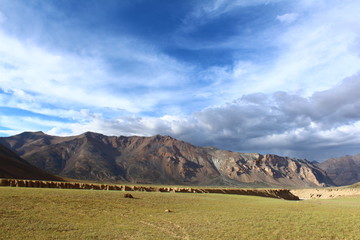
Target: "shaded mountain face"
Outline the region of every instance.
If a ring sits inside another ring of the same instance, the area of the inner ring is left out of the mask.
[[[188,143],[166,136],[141,137],[107,136],[100,134],[88,132],[78,136],[66,137],[49,136],[41,132],[32,133],[26,132],[15,136],[0,138],[0,142],[6,144],[29,162],[40,168],[55,174],[78,179],[109,181],[123,181],[137,183],[221,185],[228,184],[234,185],[283,186],[307,187],[332,185],[332,182],[321,169],[306,161],[273,155],[264,155],[253,153],[242,153],[227,151],[209,147],[196,147]]]
[[[332,158],[318,164],[319,167],[325,171],[335,184],[340,186],[344,185],[348,185],[360,182],[360,155],[350,156],[349,155],[337,158]]]
[[[50,174],[32,165],[18,156],[12,151],[1,144],[0,145],[0,178],[22,179],[39,180],[63,181],[63,179],[59,177]]]

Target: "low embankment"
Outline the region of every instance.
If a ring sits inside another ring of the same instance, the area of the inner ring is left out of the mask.
[[[315,189],[301,189],[291,190],[291,193],[297,196],[301,199],[326,199],[342,197],[359,196],[360,196],[360,188],[317,188]]]
[[[162,187],[140,186],[117,185],[84,183],[68,182],[42,181],[30,180],[7,179],[0,179],[0,186],[24,187],[47,188],[77,189],[105,190],[132,191],[160,192],[201,193],[233,194],[240,195],[246,195],[266,197],[283,199],[288,200],[299,200],[299,198],[292,193],[287,189],[232,189],[210,188],[201,188],[179,187]]]

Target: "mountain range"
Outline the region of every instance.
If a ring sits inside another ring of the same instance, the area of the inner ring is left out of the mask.
[[[14,136],[0,138],[0,143],[15,152],[22,158],[33,165],[52,174],[78,179],[102,181],[161,184],[202,185],[222,185],[261,186],[265,187],[274,186],[305,187],[329,186],[334,184],[324,171],[317,166],[305,160],[279,156],[270,154],[263,155],[256,153],[244,153],[228,151],[210,147],[198,147],[171,137],[158,135],[150,137],[128,136],[107,136],[97,133],[89,132],[76,136],[64,137],[52,136],[39,132],[25,132]]]

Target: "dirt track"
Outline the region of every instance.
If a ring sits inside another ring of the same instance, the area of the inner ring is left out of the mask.
[[[118,185],[98,184],[67,182],[43,181],[29,180],[7,179],[0,179],[0,186],[24,187],[47,188],[81,189],[104,190],[133,191],[160,192],[165,192],[198,193],[208,193],[227,194],[246,195],[266,197],[274,198],[278,198],[288,200],[299,200],[299,198],[291,193],[289,189],[232,189],[210,188],[195,188],[165,187],[138,186]]]

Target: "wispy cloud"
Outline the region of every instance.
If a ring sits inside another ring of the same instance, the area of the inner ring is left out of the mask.
[[[275,18],[282,22],[289,24],[294,22],[299,16],[297,13],[285,13],[287,14],[279,15]]]
[[[346,3],[340,2],[325,5],[309,4],[299,6],[298,10],[304,13],[292,24],[281,28],[281,32],[275,30],[267,31],[257,37],[271,40],[262,53],[260,59],[243,59],[241,49],[236,49],[236,42],[242,40],[234,35],[234,40],[228,41],[229,47],[233,46],[233,52],[238,52],[238,58],[230,65],[222,67],[222,75],[219,79],[229,79],[231,84],[220,86],[221,90],[226,96],[234,97],[251,92],[261,92],[270,93],[277,90],[301,92],[306,95],[310,95],[316,91],[324,90],[336,85],[342,79],[357,73],[360,69],[359,49],[355,47],[360,36],[358,30],[359,19],[355,17],[359,4],[353,0]],[[264,48],[264,42],[258,42],[255,37],[253,50]]]
[[[205,19],[218,17],[229,12],[237,10],[238,8],[242,8],[261,5],[268,5],[268,4],[281,2],[283,0],[231,0],[233,1],[225,0],[210,0],[212,1],[201,2],[191,15],[189,17],[201,19]]]
[[[91,53],[84,55],[74,54],[54,48],[44,48],[37,43],[30,41],[24,42],[0,30],[0,58],[1,88],[9,94],[13,96],[11,100],[2,103],[7,105],[14,101],[29,103],[30,98],[33,103],[44,103],[63,108],[100,108],[104,107],[134,112],[146,111],[153,108],[160,102],[183,98],[180,93],[182,90],[186,91],[190,78],[191,67],[159,52],[135,40],[121,39],[106,39],[101,42],[94,43],[93,47],[98,49],[101,53]]]

